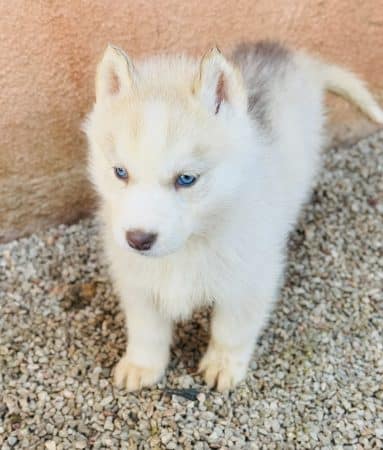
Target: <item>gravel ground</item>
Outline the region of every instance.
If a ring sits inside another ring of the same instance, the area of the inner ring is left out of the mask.
[[[366,449],[383,447],[383,135],[382,131],[350,148],[339,148],[326,151],[325,166],[312,198],[289,242],[289,261],[285,285],[269,326],[260,338],[247,379],[229,397],[208,391],[194,372],[208,338],[208,311],[196,314],[192,320],[178,326],[170,366],[165,380],[155,387],[136,394],[128,394],[112,387],[110,373],[125,347],[124,321],[105,270],[98,258],[99,245],[95,220],[86,220],[72,226],[59,226],[0,247],[0,356],[1,360],[0,425],[0,448],[55,449],[116,448],[219,449],[231,448]]]

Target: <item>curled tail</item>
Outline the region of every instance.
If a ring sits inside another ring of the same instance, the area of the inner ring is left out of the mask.
[[[351,72],[341,67],[317,61],[319,65],[319,70],[320,76],[324,84],[325,89],[346,98],[360,108],[370,119],[379,124],[383,124],[383,110],[375,100],[367,88],[364,82]]]

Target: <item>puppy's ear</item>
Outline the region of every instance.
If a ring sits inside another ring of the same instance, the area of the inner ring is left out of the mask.
[[[228,105],[235,109],[246,111],[247,107],[247,96],[242,77],[238,69],[233,66],[223,55],[217,47],[215,47],[207,52],[201,60],[199,73],[195,79],[193,89],[194,93],[212,114],[218,114],[223,106]]]
[[[115,46],[109,44],[97,68],[96,79],[96,100],[97,102],[109,97],[127,94],[137,80],[137,74],[132,62],[126,53],[121,49]]]

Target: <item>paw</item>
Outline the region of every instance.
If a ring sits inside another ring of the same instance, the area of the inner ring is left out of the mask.
[[[125,387],[128,392],[136,391],[144,387],[150,386],[158,382],[165,372],[165,367],[142,367],[132,363],[126,355],[123,356],[115,367],[114,372],[114,382],[117,387]]]
[[[208,349],[201,361],[199,367],[199,373],[202,373],[206,384],[211,388],[215,387],[219,392],[223,392],[231,390],[242,380],[245,378],[248,364],[247,358],[245,363],[239,354],[238,356],[236,353],[213,344],[210,344]]]

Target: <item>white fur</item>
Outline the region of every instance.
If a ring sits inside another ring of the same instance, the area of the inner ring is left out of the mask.
[[[241,74],[217,51],[210,52],[200,63],[185,57],[157,57],[140,63],[136,68],[123,52],[109,47],[98,69],[96,104],[85,125],[90,144],[90,174],[101,199],[100,216],[102,220],[105,248],[113,280],[126,315],[128,334],[127,352],[116,368],[115,381],[130,390],[154,383],[163,375],[168,362],[173,321],[188,317],[198,306],[214,304],[210,344],[200,366],[208,384],[222,390],[231,388],[244,377],[255,342],[267,320],[282,281],[286,240],[303,203],[307,200],[313,178],[318,169],[324,119],[323,94],[325,86],[352,91],[349,95],[377,120],[382,112],[357,80],[335,68],[319,71],[312,59],[296,53],[283,76],[275,80],[269,93],[269,104],[271,131],[266,134],[247,112],[246,93]],[[142,254],[130,248],[125,239],[125,231],[136,228],[159,234],[153,248]],[[175,189],[174,178],[179,172],[200,175],[194,187]],[[215,114],[215,99],[218,77],[224,76],[225,92],[219,112]],[[113,166],[125,166],[131,176],[127,183],[115,178]],[[117,80],[117,88],[112,89],[107,71],[112,71]]]

